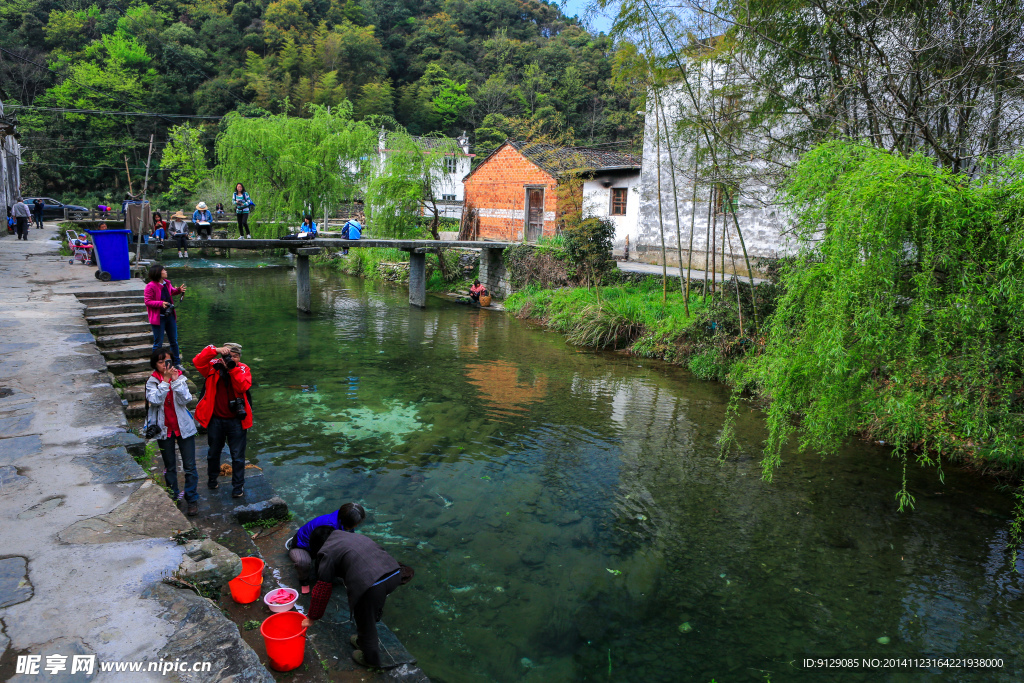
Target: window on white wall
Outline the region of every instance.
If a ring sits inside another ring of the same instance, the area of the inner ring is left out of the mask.
[[[458,158],[453,156],[445,157],[445,168],[448,173],[453,173],[457,172],[458,166]]]
[[[442,201],[456,201],[456,195],[452,194],[443,194],[442,197]]]
[[[627,198],[628,188],[611,188],[611,206],[610,215],[617,216],[625,216],[626,214]]]

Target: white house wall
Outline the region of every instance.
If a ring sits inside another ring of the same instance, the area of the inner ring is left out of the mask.
[[[690,98],[680,85],[666,87],[660,94],[667,121],[663,123],[659,159],[656,120],[653,107],[646,112],[637,236],[630,238],[630,259],[652,263],[661,263],[662,231],[669,265],[678,265],[680,241],[684,264],[703,269],[709,241],[709,187],[704,181],[698,185],[695,204],[693,188],[694,144],[674,138],[666,141],[665,130],[674,131],[680,116],[679,111],[690,106]],[[786,234],[789,221],[768,188],[753,182],[745,182],[740,185],[739,209],[736,215],[752,265],[756,271],[755,259],[777,258],[796,252],[796,245]],[[719,269],[722,258],[723,222],[728,226],[724,235],[726,272],[746,272],[740,240],[731,214],[719,214],[711,217],[717,227],[714,245]],[[757,161],[748,167],[749,176],[757,176]],[[661,217],[659,222],[659,205],[658,168],[660,164]],[[692,261],[690,254],[692,224]],[[655,97],[648,99],[652,107]]]
[[[638,235],[638,219],[640,212],[640,174],[635,172],[627,175],[618,175],[611,173],[586,181],[583,186],[583,211],[585,216],[609,219],[616,227],[614,243],[616,254],[623,250],[627,236],[631,245],[636,243]],[[627,188],[626,215],[611,216],[611,197],[613,188]]]
[[[13,136],[0,137],[0,199],[5,207],[12,207],[16,198],[20,193],[20,173],[21,153],[20,146]],[[2,102],[0,104],[0,117],[4,114]]]

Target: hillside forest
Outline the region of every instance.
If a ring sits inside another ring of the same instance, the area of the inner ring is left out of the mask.
[[[127,188],[129,171],[137,192],[144,172],[151,133],[154,137],[152,195],[166,190],[169,177],[180,162],[183,139],[190,158],[214,166],[213,149],[224,115],[233,110],[246,117],[286,113],[300,118],[312,115],[309,105],[351,106],[353,118],[391,121],[414,135],[467,133],[479,159],[521,127],[587,144],[618,145],[638,143],[642,125],[640,84],[611,76],[619,48],[609,36],[591,33],[574,17],[566,17],[555,2],[541,0],[157,0],[7,0],[0,8],[0,97],[18,117],[24,154],[23,183],[28,192],[88,200],[119,199]],[[199,130],[177,138],[177,150],[163,158],[173,129],[186,123]],[[132,116],[84,113],[80,110],[146,113]]]

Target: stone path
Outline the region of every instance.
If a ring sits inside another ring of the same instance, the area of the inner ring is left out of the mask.
[[[57,229],[49,223],[44,230],[31,230],[29,242],[0,237],[0,282],[4,283],[0,306],[0,680],[21,681],[200,681],[226,680],[269,683],[273,679],[230,621],[208,599],[161,583],[181,566],[185,550],[171,536],[189,529],[189,523],[128,453],[139,441],[127,434],[125,413],[74,293],[97,290],[92,267],[68,264],[58,253],[59,243],[47,240]],[[96,662],[172,660],[211,662],[211,673],[177,673],[176,678],[156,672],[69,674],[73,655],[95,655]],[[15,674],[18,655],[41,655],[39,674]],[[52,674],[45,672],[46,655],[66,655],[65,670]],[[139,282],[103,284],[105,291],[138,293]]]
[[[616,266],[620,271],[658,276],[662,276],[662,266],[634,261],[617,261]],[[678,278],[685,275],[686,269],[682,269],[672,266],[667,266],[667,273],[669,277]],[[691,280],[703,282],[705,278],[704,270],[688,270]],[[762,278],[754,277],[754,283],[759,284],[769,281]],[[714,279],[717,283],[723,281],[723,274],[718,273]],[[741,275],[740,280],[742,284],[749,284],[749,278]],[[735,277],[731,274],[725,274],[724,279],[730,281]],[[707,280],[712,279],[708,272]]]

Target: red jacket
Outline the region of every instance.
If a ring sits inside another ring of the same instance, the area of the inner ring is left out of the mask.
[[[205,392],[202,399],[196,408],[195,415],[196,421],[204,427],[208,426],[213,413],[219,376],[219,372],[212,366],[212,362],[220,358],[215,346],[209,345],[200,351],[193,360],[193,364],[198,372],[205,378]],[[252,386],[251,372],[248,366],[239,361],[229,374],[236,398],[244,398],[247,412],[246,416],[242,421],[242,428],[247,429],[251,428],[253,421],[251,407],[245,392]]]

